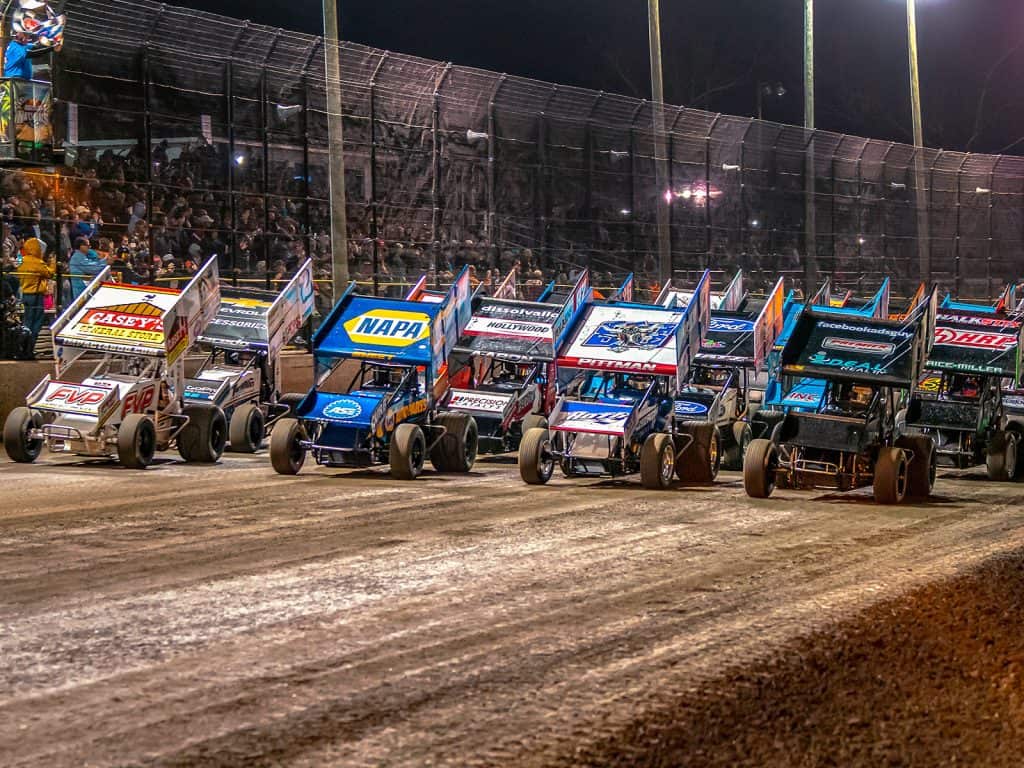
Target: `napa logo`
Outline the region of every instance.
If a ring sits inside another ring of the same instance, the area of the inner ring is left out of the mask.
[[[364,313],[344,323],[344,328],[354,343],[392,347],[406,347],[428,338],[430,331],[430,319],[428,315],[421,313],[387,309],[375,309]]]
[[[352,419],[359,416],[362,412],[362,407],[357,401],[347,398],[341,398],[327,404],[323,410],[323,415],[328,418],[342,420]]]

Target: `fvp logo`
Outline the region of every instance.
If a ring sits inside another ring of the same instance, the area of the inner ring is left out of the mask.
[[[399,347],[406,347],[429,337],[430,327],[430,318],[426,314],[405,311],[384,309],[375,309],[358,316],[344,323],[344,328],[353,342],[380,346]]]
[[[340,398],[328,404],[323,410],[323,415],[329,418],[342,420],[351,419],[359,416],[362,412],[362,407],[357,401],[346,398]]]
[[[614,321],[603,322],[587,339],[582,346],[607,348],[614,352],[622,352],[632,349],[642,349],[651,350],[661,348],[674,334],[677,325],[672,323]]]
[[[708,406],[698,402],[682,401],[676,401],[674,407],[675,414],[681,416],[693,416],[706,414],[709,410]]]

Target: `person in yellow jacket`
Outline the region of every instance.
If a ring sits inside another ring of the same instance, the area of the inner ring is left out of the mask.
[[[24,308],[24,324],[32,334],[31,338],[32,350],[40,332],[44,317],[44,302],[49,282],[55,275],[54,265],[45,259],[46,244],[38,238],[33,237],[25,240],[21,250],[22,262],[16,273],[19,278]]]

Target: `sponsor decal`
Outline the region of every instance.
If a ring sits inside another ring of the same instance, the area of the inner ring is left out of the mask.
[[[857,353],[875,356],[887,356],[895,352],[895,345],[891,343],[868,341],[835,337],[827,337],[822,344],[823,348],[837,351]]]
[[[708,406],[704,405],[703,403],[677,400],[674,405],[674,411],[677,416],[694,416],[707,414],[709,410]]]
[[[588,358],[580,358],[574,362],[581,367],[593,368],[607,370],[623,371],[639,373],[657,373],[659,369],[658,363],[648,362],[620,361]]]
[[[459,391],[454,393],[449,403],[449,408],[456,409],[473,410],[501,414],[512,398],[505,396],[489,395],[484,393],[468,392]]]
[[[654,350],[662,347],[673,338],[677,325],[673,323],[614,321],[608,321],[602,323],[583,343],[583,347],[596,347],[605,348],[615,352],[623,352],[636,349],[647,350]]]
[[[591,427],[605,427],[622,428],[629,416],[628,412],[606,412],[575,411],[564,414],[559,425],[576,429]]]
[[[158,307],[148,304],[141,304],[131,308],[137,311],[128,311],[121,307],[112,307],[90,310],[85,313],[74,329],[74,333],[93,338],[129,341],[145,345],[158,346],[162,345],[164,337],[164,330],[161,316],[163,312]]]
[[[901,328],[892,328],[864,325],[858,325],[828,321],[819,321],[818,327],[827,330],[852,333],[859,335],[880,335],[890,337],[896,339],[909,339],[914,336],[914,332],[910,330],[905,330]]]
[[[188,319],[183,316],[176,317],[167,341],[167,358],[169,363],[173,363],[177,358],[181,354],[186,350],[189,344]]]
[[[942,322],[946,322],[963,325],[974,325],[995,328],[1003,328],[1013,330],[1019,329],[1021,324],[1017,321],[997,318],[988,316],[984,317],[954,314],[938,313],[936,317],[937,321]]]
[[[1017,409],[1024,409],[1024,396],[1018,396],[1003,396],[1003,404],[1008,408]]]
[[[357,417],[362,414],[362,406],[355,400],[348,398],[339,398],[326,405],[323,410],[323,415],[328,418],[342,420],[352,419]]]
[[[122,418],[131,413],[144,413],[150,409],[154,402],[156,393],[156,384],[150,384],[133,390],[126,395],[124,399],[121,414]]]
[[[73,384],[56,381],[51,381],[48,385],[40,400],[32,404],[33,407],[45,410],[92,415],[99,415],[101,408],[111,397],[113,390],[97,386]]]
[[[918,383],[918,389],[923,392],[936,393],[939,391],[941,383],[941,377],[928,375],[930,376],[923,376]]]
[[[866,373],[876,375],[880,375],[887,372],[889,366],[879,363],[872,363],[861,361],[850,361],[839,358],[833,358],[823,353],[819,352],[813,355],[808,362],[808,365],[829,367],[833,367],[843,371],[857,373]]]
[[[206,400],[212,400],[215,396],[219,388],[212,386],[193,383],[188,383],[183,396],[187,399]]]
[[[344,328],[352,341],[359,344],[395,347],[406,347],[428,338],[430,333],[430,317],[423,313],[386,309],[375,309],[364,313],[344,323]]]
[[[799,405],[806,404],[817,404],[821,398],[821,392],[799,391],[794,391],[785,396],[784,401],[785,404],[795,404]]]
[[[558,311],[536,307],[529,307],[492,303],[487,302],[482,306],[476,317],[483,319],[487,318],[512,319],[549,325],[558,319]]]
[[[551,325],[523,321],[473,317],[467,327],[465,333],[471,336],[496,336],[510,338],[520,338],[532,340],[551,340]]]
[[[935,331],[935,344],[993,350],[1002,352],[1014,348],[1017,344],[1017,337],[1013,335],[1000,334],[956,329],[945,327],[937,327]]]
[[[754,322],[751,320],[747,320],[736,318],[717,318],[712,316],[709,329],[710,332],[731,333],[748,333],[754,331]]]
[[[382,437],[385,432],[389,433],[393,431],[397,425],[403,423],[410,417],[424,413],[427,409],[427,399],[422,399],[406,404],[392,407],[385,415],[383,423],[377,427],[376,433],[378,437]]]

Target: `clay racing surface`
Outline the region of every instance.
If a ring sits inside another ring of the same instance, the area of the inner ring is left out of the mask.
[[[308,469],[294,479],[276,476],[265,457],[229,456],[218,467],[188,466],[168,460],[140,474],[104,463],[49,460],[29,468],[0,461],[0,760],[4,766],[215,765],[734,765],[935,765],[941,755],[976,764],[1019,764],[1020,698],[1020,565],[1009,554],[1024,547],[1024,486],[987,483],[975,473],[945,473],[929,506],[876,507],[866,493],[783,492],[758,503],[745,498],[737,475],[723,474],[716,487],[647,492],[638,483],[556,479],[546,488],[525,487],[513,463],[483,460],[469,477],[428,474],[412,484],[393,481],[384,472]]]

